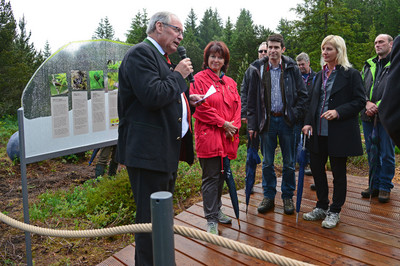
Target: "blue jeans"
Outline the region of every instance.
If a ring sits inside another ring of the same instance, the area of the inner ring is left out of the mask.
[[[380,122],[377,122],[377,126],[379,139],[378,158],[375,175],[373,176],[372,183],[372,188],[391,192],[390,191],[393,187],[392,179],[393,179],[395,172],[395,146],[389,135],[386,132],[384,128]],[[373,122],[366,122],[362,122],[364,134],[369,166],[371,169],[371,142],[369,137],[372,132],[374,126]]]
[[[275,199],[277,180],[274,168],[274,162],[275,152],[278,142],[277,143],[278,137],[283,160],[282,182],[281,189],[283,199],[288,198],[292,198],[296,187],[295,180],[295,169],[294,148],[295,142],[294,129],[286,124],[283,117],[271,117],[270,120],[269,131],[260,133],[263,158],[262,167],[262,182],[264,193],[264,197],[271,199]]]

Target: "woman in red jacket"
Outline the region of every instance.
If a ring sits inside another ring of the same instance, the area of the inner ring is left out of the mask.
[[[229,50],[224,42],[218,41],[212,41],[205,47],[204,54],[203,70],[195,75],[195,82],[191,85],[190,94],[206,94],[209,89],[215,88],[216,92],[206,99],[202,105],[197,107],[193,117],[196,119],[195,124],[195,142],[196,150],[202,169],[202,192],[205,217],[207,220],[207,232],[218,234],[218,222],[223,223],[231,223],[231,219],[221,212],[221,198],[224,179],[223,170],[227,171],[231,169],[223,169],[223,160],[231,160],[236,158],[239,141],[239,129],[241,125],[241,104],[236,82],[225,74],[228,67],[230,57]]]

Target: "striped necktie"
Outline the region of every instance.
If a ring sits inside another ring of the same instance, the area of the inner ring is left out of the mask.
[[[166,52],[164,55],[164,56],[166,59],[168,64],[171,64],[171,62]]]

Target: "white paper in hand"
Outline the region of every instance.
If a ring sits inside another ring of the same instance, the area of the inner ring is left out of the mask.
[[[209,89],[202,99],[196,102],[195,103],[195,104],[199,102],[203,101],[210,96],[216,92],[216,90],[214,86],[212,84]]]

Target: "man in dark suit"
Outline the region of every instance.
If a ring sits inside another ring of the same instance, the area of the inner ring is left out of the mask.
[[[383,125],[392,139],[399,148],[400,146],[400,111],[399,107],[400,103],[400,34],[394,41],[392,49],[391,58],[391,66],[389,71],[388,78],[384,94],[382,98],[381,103],[378,108],[379,116]]]
[[[177,173],[178,163],[180,158],[190,164],[193,162],[193,151],[192,136],[190,128],[190,108],[187,98],[193,103],[202,97],[198,95],[189,95],[185,78],[193,71],[192,64],[189,58],[184,59],[175,66],[169,60],[168,55],[175,52],[183,38],[182,32],[183,26],[178,17],[170,12],[158,12],[151,17],[146,32],[148,36],[143,42],[132,47],[124,57],[119,70],[118,114],[120,119],[117,157],[120,163],[126,165],[136,205],[136,223],[151,223],[150,194],[159,191],[169,191],[173,194]],[[153,265],[152,240],[151,234],[145,233],[135,234],[135,265]]]

